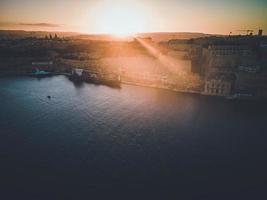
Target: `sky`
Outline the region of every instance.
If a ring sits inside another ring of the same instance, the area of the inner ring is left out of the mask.
[[[223,34],[227,34],[230,32],[237,32],[237,30],[250,29],[256,31],[261,28],[267,32],[267,0],[74,0],[33,0],[0,0],[0,29],[15,29],[34,30],[57,31],[69,31],[91,33],[114,33],[155,32],[197,32]]]

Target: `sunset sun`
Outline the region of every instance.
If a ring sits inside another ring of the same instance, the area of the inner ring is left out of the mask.
[[[144,23],[144,18],[142,14],[142,11],[137,9],[136,8],[129,5],[127,6],[110,5],[106,5],[98,9],[98,11],[96,15],[96,25],[99,32],[103,33],[112,34],[118,36],[127,36],[131,35],[135,33],[144,31],[145,26]]]
[[[104,32],[120,36],[130,35],[131,34],[142,31],[142,22],[138,14],[131,10],[127,10],[119,8],[111,8],[104,13],[102,18],[100,20],[100,26],[102,26],[102,28],[103,32]]]

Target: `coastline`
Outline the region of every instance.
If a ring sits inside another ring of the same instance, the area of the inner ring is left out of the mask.
[[[131,81],[121,80],[121,83],[129,85],[132,85],[144,87],[148,87],[158,89],[162,89],[171,91],[176,92],[182,93],[195,94],[202,95],[201,92],[202,91],[185,90],[179,89],[172,89],[166,86],[161,86],[153,84],[153,85],[141,83]],[[37,77],[31,72],[21,72],[11,71],[7,71],[3,73],[1,71],[0,76],[0,77],[13,76],[30,76]],[[70,75],[70,73],[62,72],[51,72],[51,76],[61,75],[68,76]],[[45,77],[40,77],[43,78]]]
[[[158,89],[162,89],[175,92],[184,93],[193,94],[197,94],[201,95],[201,92],[190,90],[185,90],[171,89],[167,87],[161,86],[163,87],[154,85],[148,85],[140,83],[133,82],[129,81],[122,81],[123,84],[132,85],[144,87],[148,87]]]
[[[140,87],[145,87],[157,89],[167,90],[173,92],[188,94],[195,94],[195,95],[211,97],[216,98],[225,99],[229,101],[236,101],[234,100],[242,101],[246,100],[251,101],[251,100],[256,101],[266,101],[266,98],[256,98],[258,97],[245,98],[239,97],[234,94],[229,96],[222,96],[208,95],[204,93],[202,92],[204,91],[185,90],[174,88],[176,89],[172,89],[166,86],[165,87],[163,86],[156,85],[154,84],[152,85],[141,83],[131,81],[121,80],[121,82],[122,84],[139,86]],[[0,72],[0,78],[2,77],[6,77],[17,76],[15,77],[24,76],[40,78],[45,78],[45,76],[43,77],[39,77],[35,75],[31,72],[22,72],[10,71]],[[52,76],[58,76],[60,75],[68,77],[70,74],[71,73],[61,72],[51,72],[50,78]]]

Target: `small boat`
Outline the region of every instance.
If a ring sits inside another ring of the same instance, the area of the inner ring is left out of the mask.
[[[42,70],[36,69],[36,71],[32,73],[33,76],[40,77],[45,77],[53,75],[51,74],[53,73]]]

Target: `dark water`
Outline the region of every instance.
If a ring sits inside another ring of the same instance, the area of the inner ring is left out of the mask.
[[[216,197],[215,199],[266,199],[267,179],[267,107],[264,103],[254,102],[233,102],[222,99],[175,93],[167,91],[133,86],[123,85],[121,89],[114,89],[104,86],[98,86],[87,84],[75,85],[63,76],[39,79],[32,78],[0,78],[0,183],[5,195],[9,197],[24,197],[36,199],[51,199],[55,196],[65,195],[74,199],[79,199],[92,191],[107,189],[111,191],[122,191],[141,190],[145,192],[152,191],[155,196],[161,190],[168,190],[167,196],[174,192],[186,199],[204,199]],[[47,98],[50,94],[51,99]]]

